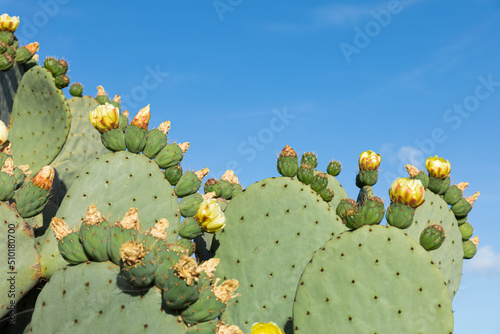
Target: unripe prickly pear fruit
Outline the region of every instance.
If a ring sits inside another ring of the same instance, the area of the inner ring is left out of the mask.
[[[420,238],[420,245],[428,251],[435,250],[441,247],[446,237],[442,226],[438,225],[430,225],[425,228],[421,233]]]
[[[162,298],[165,305],[170,309],[174,310],[186,308],[197,300],[200,294],[200,278],[202,270],[197,264],[195,260],[187,255],[182,255],[178,263],[173,266],[168,275],[169,279],[165,281],[165,285],[161,287],[163,292]]]
[[[294,177],[297,173],[298,167],[298,158],[296,152],[287,144],[282,151],[278,159],[277,166],[278,171],[281,175],[290,177]]]
[[[180,198],[196,193],[201,185],[201,181],[208,173],[208,168],[196,172],[189,171],[183,174],[175,186],[174,189],[175,194]]]
[[[215,193],[215,197],[221,197],[222,195],[222,188],[217,180],[213,178],[206,180],[204,187],[204,192],[207,193],[213,192]]]
[[[415,212],[415,208],[404,204],[400,202],[392,202],[388,208],[386,212],[386,218],[389,225],[402,229],[406,229],[406,228],[410,227],[413,222]]]
[[[310,152],[307,152],[302,155],[300,164],[307,164],[313,169],[314,169],[318,166],[317,157],[314,153]]]
[[[345,222],[346,215],[346,211],[349,209],[354,209],[355,205],[356,207],[356,202],[352,199],[346,198],[348,199],[341,199],[338,205],[337,204],[336,212],[339,217]]]
[[[180,165],[176,165],[171,167],[166,168],[164,173],[167,180],[172,186],[176,185],[180,179],[183,173],[182,167]]]
[[[301,164],[298,169],[297,174],[297,178],[303,183],[307,185],[311,184],[313,180],[314,175],[314,171],[309,164]]]
[[[21,187],[15,192],[14,197],[16,204],[16,208],[19,214],[24,218],[30,218],[41,212],[44,208],[49,198],[50,190],[52,186],[54,175],[54,169],[50,166],[44,166],[35,176],[32,181],[25,181]]]
[[[124,132],[126,129],[128,125],[128,117],[129,115],[128,110],[126,110],[122,112],[119,117],[119,128]]]
[[[364,221],[364,225],[373,225],[380,224],[385,214],[384,205],[383,201],[378,197],[371,197],[366,199],[363,204],[360,208],[360,213],[362,216]]]
[[[27,61],[31,60],[35,53],[38,52],[39,44],[40,43],[35,42],[27,45],[23,47],[21,47],[17,49],[16,58],[16,62],[23,64],[29,62]]]
[[[143,153],[146,156],[151,159],[154,159],[158,154],[167,144],[167,134],[170,128],[170,122],[166,121],[161,124],[158,128],[152,129],[149,131],[146,137],[146,144]]]
[[[90,260],[88,254],[86,253],[80,240],[79,233],[69,230],[67,224],[61,219],[54,217],[51,221],[50,226],[53,231],[55,236],[58,241],[58,247],[62,257],[67,261],[72,264],[77,264],[85,262]]]
[[[148,131],[149,120],[151,115],[150,110],[150,105],[148,105],[141,109],[136,115],[125,131],[125,142],[128,150],[133,153],[137,153],[141,152],[144,148],[146,144],[146,138]]]
[[[102,105],[107,104],[105,103],[110,103],[111,101],[108,96],[106,92],[103,87],[104,86],[99,85],[97,88],[98,92],[96,98],[97,101]]]
[[[147,251],[146,247],[141,243],[133,241],[129,241],[122,244],[120,248],[120,252],[122,263],[122,268],[121,272],[124,278],[130,283],[139,287],[145,287],[151,285],[155,278],[154,274],[156,269],[156,263],[154,259],[154,251]]]
[[[14,64],[14,58],[8,54],[5,53],[0,55],[0,71],[6,72],[12,68]]]
[[[68,86],[70,82],[70,78],[65,75],[61,75],[56,77],[55,78],[55,86],[60,89],[62,89]]]
[[[87,254],[96,261],[101,262],[108,261],[109,259],[107,242],[108,244],[108,229],[109,223],[103,218],[101,213],[97,210],[96,206],[93,204],[88,207],[85,219],[80,228],[80,239]]]
[[[451,206],[451,209],[455,215],[455,216],[460,217],[466,216],[471,210],[472,206],[479,196],[480,194],[481,193],[477,192],[471,196],[467,198],[462,198],[455,204]]]
[[[83,94],[83,86],[79,83],[76,83],[72,84],[69,90],[70,94],[73,96],[77,97],[81,97]]]
[[[319,192],[319,194],[325,202],[330,202],[333,200],[334,196],[334,192],[333,190],[328,188],[325,188]]]
[[[180,144],[174,143],[166,145],[158,154],[155,159],[155,163],[156,162],[160,168],[168,168],[174,166],[178,164],[182,161],[184,153],[189,149],[189,142]]]
[[[463,242],[464,258],[465,259],[469,259],[473,258],[477,251],[477,246],[479,242],[479,238],[477,236],[473,238],[472,238],[469,240]]]
[[[459,226],[459,229],[462,235],[462,240],[465,241],[470,239],[473,234],[473,228],[471,224],[467,222]]]
[[[189,239],[193,239],[202,234],[203,230],[197,220],[193,217],[188,217],[181,222],[179,229],[179,235],[183,238]]]
[[[463,182],[456,185],[450,186],[446,192],[443,196],[443,198],[447,204],[452,205],[456,204],[462,197],[463,195],[463,190],[467,189],[468,184],[467,182]]]
[[[183,217],[191,217],[195,215],[199,206],[203,201],[203,199],[201,195],[197,193],[191,195],[183,197],[179,203],[179,208],[180,212]]]
[[[315,192],[319,193],[328,186],[328,178],[326,174],[324,173],[317,173],[313,178],[312,182],[310,185],[310,186]]]
[[[15,167],[12,158],[8,157],[5,161],[1,169],[0,174],[0,201],[5,201],[9,200],[14,196],[14,192],[16,188],[18,183],[14,171]]]
[[[337,161],[332,161],[328,164],[327,168],[327,172],[329,175],[336,176],[341,172],[341,163]]]

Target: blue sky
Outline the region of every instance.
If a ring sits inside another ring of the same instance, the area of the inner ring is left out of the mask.
[[[461,287],[454,301],[455,333],[500,333],[500,288],[500,229],[495,209],[498,204],[500,126],[500,0],[430,1],[287,1],[279,0],[271,2],[239,0],[143,2],[138,6],[121,1],[19,0],[2,0],[2,11],[22,18],[17,34],[23,44],[34,41],[40,42],[40,57],[57,56],[69,61],[71,81],[84,84],[86,94],[96,95],[96,85],[103,85],[110,95],[120,94],[132,115],[147,104],[151,104],[153,127],[165,120],[173,122],[169,138],[192,143],[184,162],[184,168],[197,170],[209,166],[213,176],[219,177],[227,167],[235,169],[244,187],[269,176],[276,176],[276,156],[287,143],[299,152],[316,151],[322,170],[332,158],[341,161],[344,169],[338,178],[350,196],[355,198],[357,191],[354,181],[359,153],[370,149],[382,154],[379,183],[374,187],[376,194],[387,200],[390,183],[397,177],[406,175],[402,166],[410,162],[421,168],[429,155],[443,156],[452,163],[452,182],[469,181],[466,196],[480,190],[481,195],[469,217],[481,242],[477,256],[465,265]]]

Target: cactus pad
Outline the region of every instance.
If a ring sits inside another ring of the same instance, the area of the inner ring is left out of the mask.
[[[346,232],[329,241],[315,253],[300,279],[295,297],[293,334],[310,333],[312,329],[317,333],[453,333],[453,314],[446,286],[439,270],[433,263],[427,251],[397,228],[380,226],[365,226],[352,232]],[[293,332],[286,329],[287,334]]]
[[[57,213],[57,217],[64,220],[70,229],[79,228],[89,205],[95,204],[97,208],[109,222],[113,224],[121,219],[129,209],[133,207],[138,209],[141,233],[153,227],[156,222],[164,217],[170,222],[167,231],[167,242],[175,242],[178,237],[180,215],[177,198],[174,194],[172,188],[157,165],[145,156],[123,151],[124,152],[109,153],[101,156],[86,166],[81,172],[66,195]],[[59,254],[57,243],[52,231],[48,230],[44,236],[45,240],[41,254],[41,261],[44,277],[49,277],[59,268],[67,264]]]
[[[222,259],[215,273],[219,277],[236,278],[240,283],[238,290],[241,295],[236,302],[229,304],[223,316],[224,322],[236,324],[245,332],[249,331],[252,324],[263,319],[271,319],[283,328],[287,322],[291,322],[293,298],[300,275],[315,250],[325,243],[328,239],[346,230],[333,209],[307,185],[288,177],[266,179],[253,184],[231,201],[225,212],[227,224],[222,233],[214,237],[218,240],[211,245],[219,245],[215,252],[215,257]]]

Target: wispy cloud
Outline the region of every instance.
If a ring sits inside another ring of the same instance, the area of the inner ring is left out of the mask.
[[[467,261],[464,266],[464,271],[471,272],[479,273],[484,275],[493,276],[500,276],[500,254],[495,252],[493,248],[490,245],[486,246],[479,247],[477,252],[473,259]]]
[[[423,169],[422,160],[423,162],[423,152],[420,150],[412,146],[402,146],[398,147],[395,143],[385,143],[380,147],[379,153],[382,154],[383,159],[393,165],[400,165],[403,161],[405,165],[406,164],[411,164],[415,165],[418,169]]]
[[[343,26],[355,24],[369,16],[370,12],[376,6],[365,4],[357,4],[346,3],[342,4],[334,4],[316,8],[313,12],[313,20],[320,25],[328,25]]]

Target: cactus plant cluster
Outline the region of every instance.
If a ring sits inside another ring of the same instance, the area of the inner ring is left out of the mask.
[[[395,332],[452,333],[453,325],[452,301],[460,283],[463,260],[475,256],[478,240],[466,218],[479,194],[464,198],[465,182],[450,186],[451,163],[442,158],[432,157],[426,160],[427,173],[407,164],[409,178],[397,178],[388,191],[391,203],[385,203],[371,188],[377,183],[381,156],[370,150],[360,154],[355,182],[360,191],[356,199],[350,198],[337,179],[342,165],[333,159],[321,172],[317,155],[308,151],[300,157],[288,144],[281,152],[276,165],[279,175],[259,181],[243,189],[233,171],[228,171],[218,180],[213,177],[202,183],[210,169],[184,171],[181,164],[190,144],[168,141],[171,124],[167,120],[154,129],[149,127],[150,106],[143,107],[128,123],[128,111],[121,111],[119,94],[111,100],[101,85],[95,98],[83,95],[83,85],[76,83],[70,87],[71,100],[60,91],[69,84],[67,61],[48,58],[38,67],[34,43],[19,48],[14,32],[20,21],[5,14],[0,17],[0,115],[0,213],[2,221],[0,238],[7,246],[1,269],[13,275],[1,283],[2,289],[13,293],[0,296],[0,328],[29,333],[140,332],[256,334]]]

